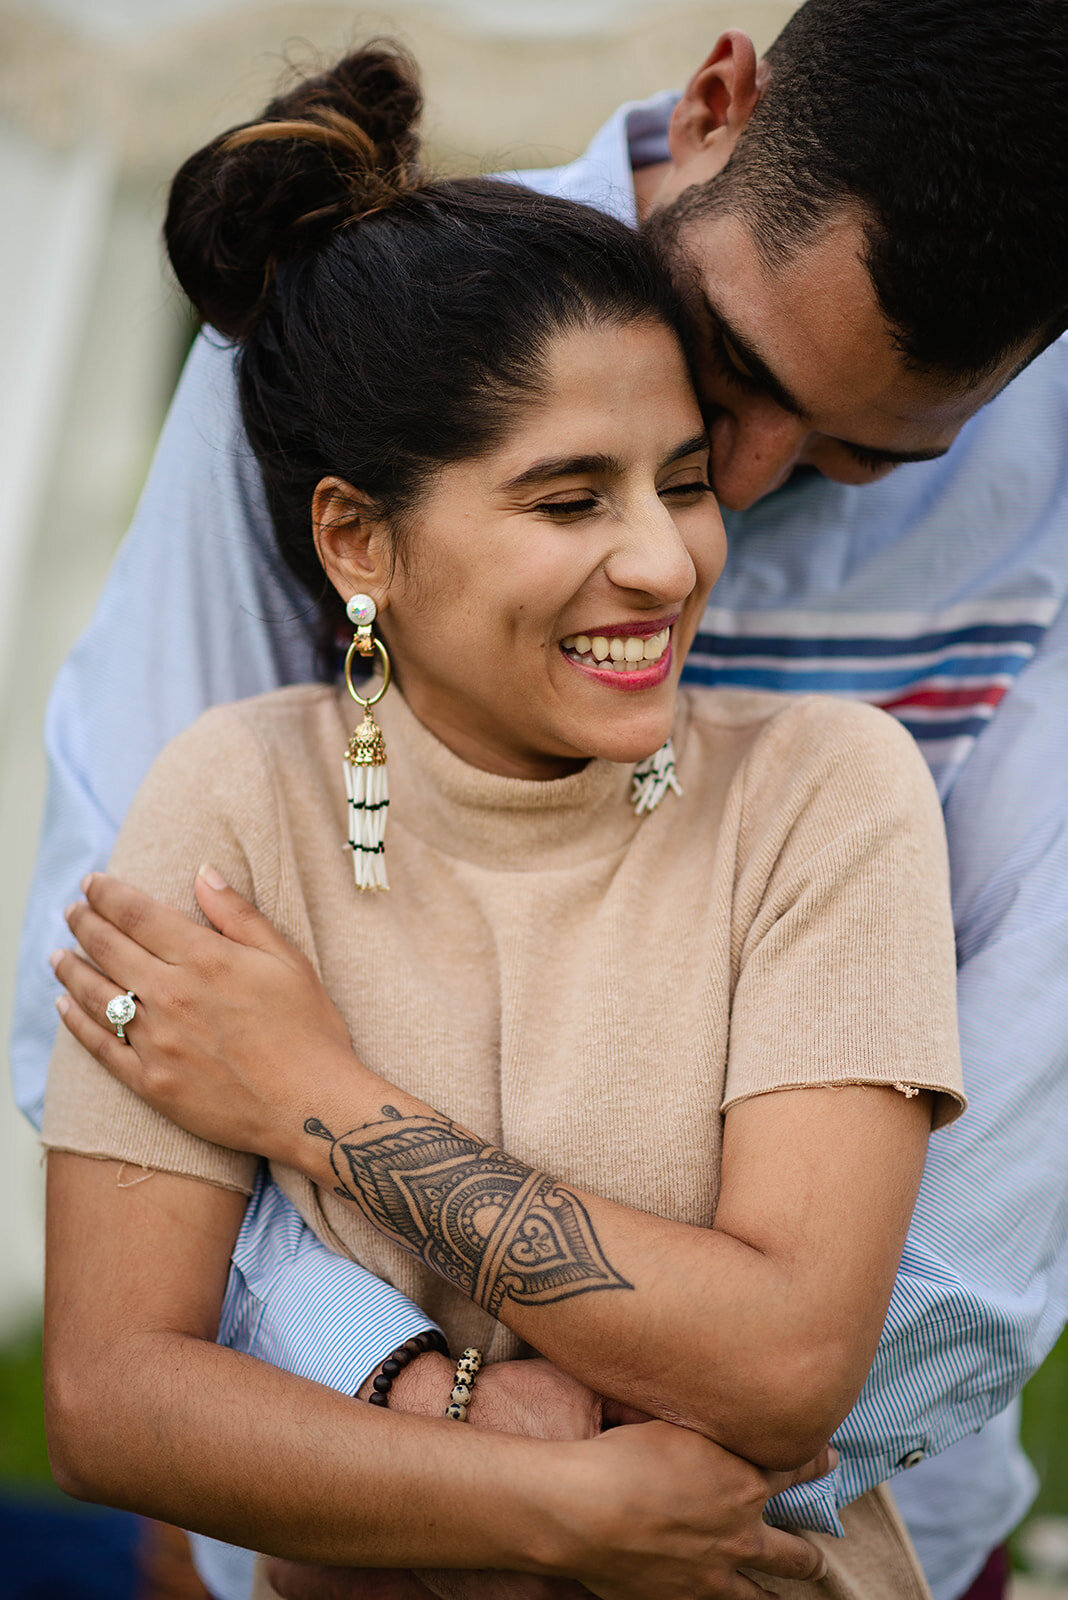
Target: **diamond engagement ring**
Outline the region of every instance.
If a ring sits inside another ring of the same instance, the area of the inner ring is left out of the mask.
[[[132,992],[128,991],[124,994],[117,995],[107,1004],[106,1013],[107,1020],[114,1026],[118,1039],[125,1041],[125,1026],[131,1022],[136,1014],[136,1006]]]

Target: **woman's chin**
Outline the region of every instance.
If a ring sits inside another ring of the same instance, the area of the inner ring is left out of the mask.
[[[575,740],[575,745],[591,758],[601,759],[622,765],[635,765],[661,748],[672,732],[673,720],[673,708],[669,705],[665,710],[653,712],[652,708],[641,716],[623,721],[617,726],[607,725],[589,726],[585,731],[585,736]]]

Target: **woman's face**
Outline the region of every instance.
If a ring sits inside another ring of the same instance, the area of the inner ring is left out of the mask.
[[[665,326],[651,322],[559,334],[550,347],[543,400],[517,408],[516,426],[490,454],[443,469],[412,515],[402,564],[372,564],[373,539],[362,570],[330,571],[344,599],[359,588],[372,594],[405,698],[418,718],[461,758],[490,772],[526,778],[560,777],[593,755],[628,764],[650,754],[670,735],[678,676],[726,552],[722,519],[707,485],[708,447],[702,420],[676,339]]]

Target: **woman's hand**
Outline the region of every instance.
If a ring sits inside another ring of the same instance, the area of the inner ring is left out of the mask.
[[[92,874],[83,884],[87,900],[68,908],[67,921],[89,961],[71,951],[56,951],[51,964],[68,993],[56,1003],[66,1027],[102,1065],[158,1111],[194,1134],[230,1147],[290,1162],[309,1106],[318,1114],[333,1098],[332,1085],[360,1071],[345,1025],[307,959],[291,946],[259,912],[206,867],[195,880],[198,903],[218,933],[105,874]],[[104,1016],[108,1001],[124,990],[132,990],[138,1008],[122,1042]]]
[[[580,1480],[559,1485],[569,1502],[576,1549],[566,1568],[602,1600],[758,1600],[765,1591],[739,1569],[802,1581],[823,1577],[827,1565],[820,1551],[802,1539],[763,1522],[766,1500],[792,1485],[821,1478],[837,1463],[836,1453],[828,1447],[812,1462],[794,1472],[763,1471],[687,1429],[662,1422],[615,1429],[573,1449],[583,1459]]]

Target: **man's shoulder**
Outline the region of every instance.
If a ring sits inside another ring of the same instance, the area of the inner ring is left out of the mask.
[[[584,152],[559,166],[511,170],[498,175],[538,192],[587,204],[634,226],[636,219],[632,168],[666,158],[667,127],[678,93],[667,89],[644,100],[622,103],[596,132]]]

